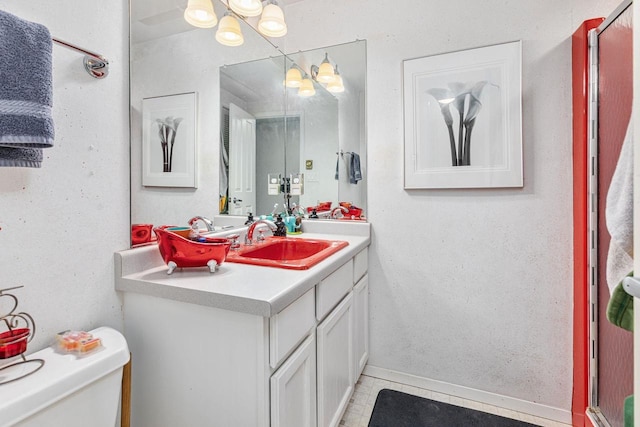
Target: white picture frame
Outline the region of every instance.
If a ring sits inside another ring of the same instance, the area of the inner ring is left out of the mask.
[[[441,54],[403,61],[404,143],[404,189],[523,187],[521,66],[522,60],[521,40],[501,44]]]
[[[181,94],[144,98],[142,102],[142,186],[197,188],[196,107],[197,98],[195,92]]]

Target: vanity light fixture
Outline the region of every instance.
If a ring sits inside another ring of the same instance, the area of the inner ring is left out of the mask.
[[[218,20],[213,8],[211,0],[189,0],[184,13],[184,19],[190,24],[199,28],[212,28],[217,24]]]
[[[304,79],[303,79],[298,91],[298,95],[305,97],[309,97],[314,95],[315,93],[315,89],[313,83],[313,82],[306,74]]]
[[[241,46],[244,42],[244,38],[242,34],[238,20],[233,15],[231,12],[227,11],[224,17],[220,20],[220,24],[215,36],[216,40],[220,43],[227,46]]]
[[[302,75],[299,69],[293,64],[290,69],[287,71],[286,76],[285,83],[286,87],[293,88],[299,88],[302,84]]]
[[[334,80],[334,69],[328,59],[328,53],[325,53],[325,57],[318,69],[315,77],[318,82],[322,83],[329,83]]]
[[[334,72],[334,77],[332,81],[328,83],[327,88],[328,91],[332,93],[341,93],[345,91],[345,89],[342,78],[339,73],[337,64],[336,64]]]
[[[287,34],[287,28],[282,9],[278,6],[275,0],[269,0],[269,4],[264,6],[261,18],[258,24],[258,28],[259,32],[268,37],[281,37]]]
[[[228,0],[228,4],[231,9],[236,13],[241,16],[248,17],[253,17],[258,16],[263,12],[262,0]]]

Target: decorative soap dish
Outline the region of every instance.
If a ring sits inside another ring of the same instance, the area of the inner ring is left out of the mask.
[[[32,317],[26,312],[17,312],[18,300],[10,291],[21,288],[21,286],[10,288],[0,289],[0,300],[8,303],[10,309],[6,312],[0,312],[0,328],[4,327],[6,330],[0,333],[0,359],[10,359],[16,357],[21,357],[17,361],[11,362],[0,368],[0,385],[12,382],[27,376],[39,370],[45,363],[43,359],[28,359],[23,355],[27,348],[27,343],[31,341],[35,334],[35,323]],[[6,307],[7,305],[0,305]]]

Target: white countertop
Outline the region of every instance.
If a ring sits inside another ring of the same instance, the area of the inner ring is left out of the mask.
[[[370,244],[370,224],[357,222],[336,223],[328,221],[316,221],[302,224],[307,231],[298,237],[305,238],[348,241],[349,245],[307,270],[293,270],[226,262],[221,265],[216,273],[210,273],[208,267],[176,269],[172,275],[167,275],[167,269],[155,244],[123,251],[116,253],[116,290],[138,293],[190,303],[208,306],[267,317],[274,316]],[[287,238],[299,238],[295,236]]]

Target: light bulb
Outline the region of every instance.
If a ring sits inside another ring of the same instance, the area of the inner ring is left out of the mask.
[[[199,28],[212,28],[217,24],[218,20],[212,5],[211,0],[189,0],[184,13],[184,19],[190,24]]]
[[[258,28],[259,32],[268,37],[281,37],[287,34],[287,27],[284,18],[283,10],[275,4],[269,4],[263,8],[262,16],[258,24]]]
[[[328,54],[325,54],[325,58],[320,65],[318,71],[316,78],[319,82],[323,83],[327,83],[331,82],[334,78],[334,70],[328,59]]]
[[[300,87],[298,91],[298,95],[305,97],[313,96],[315,93],[315,89],[313,85],[313,82],[308,78],[304,78]]]
[[[285,81],[286,87],[295,88],[300,87],[302,83],[302,76],[300,70],[292,66],[287,72]]]
[[[259,16],[263,12],[262,2],[259,0],[229,0],[229,5],[233,11],[242,16],[249,17]]]
[[[228,46],[239,46],[243,44],[244,40],[238,20],[233,15],[227,14],[220,20],[220,24],[215,36],[217,41],[222,44]]]

